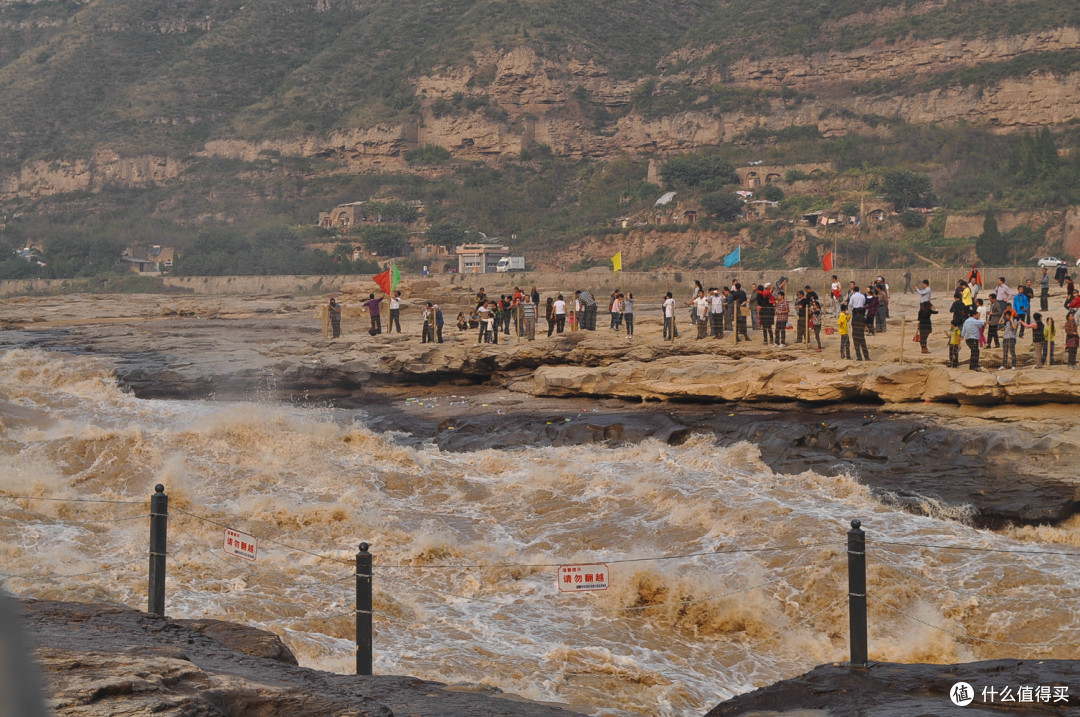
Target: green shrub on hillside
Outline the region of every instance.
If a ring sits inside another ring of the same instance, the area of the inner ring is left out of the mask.
[[[411,223],[416,221],[419,217],[419,209],[411,204],[401,201],[395,201],[377,202],[373,201],[367,203],[364,208],[367,216],[371,219],[386,222]]]
[[[660,169],[661,176],[666,185],[677,188],[706,186],[715,191],[721,186],[741,183],[732,163],[714,153],[701,153],[699,154],[681,154],[664,162]]]
[[[341,256],[332,256],[322,251],[309,251],[305,249],[300,234],[289,228],[279,226],[260,231],[251,237],[245,237],[231,229],[216,229],[201,232],[175,262],[172,273],[178,276],[232,276],[334,274],[365,273],[376,266],[368,261],[351,262]]]
[[[762,198],[768,201],[775,202],[783,201],[785,194],[782,188],[776,184],[767,184],[762,191]]]
[[[926,219],[924,215],[918,211],[906,210],[899,215],[898,220],[902,227],[909,229],[918,229],[926,226]]]
[[[404,227],[397,225],[378,224],[362,228],[361,234],[365,248],[370,252],[376,253],[381,257],[391,257],[407,255],[411,251],[408,241],[408,234]]]
[[[452,155],[448,150],[438,145],[432,144],[427,144],[416,149],[406,151],[403,156],[409,164],[426,165],[433,165],[445,163],[451,159]]]
[[[724,221],[732,221],[738,217],[744,205],[741,199],[731,191],[719,191],[701,196],[701,208],[711,216]]]
[[[444,247],[451,251],[458,246],[465,242],[469,232],[466,224],[451,220],[446,220],[433,225],[427,230],[426,235],[428,242],[435,245]]]
[[[885,171],[881,177],[881,189],[886,200],[894,204],[898,210],[905,210],[911,207],[931,207],[934,201],[933,189],[930,178],[926,174],[897,169]]]
[[[29,262],[20,257],[14,256],[10,256],[0,261],[0,279],[21,279],[44,278],[45,274],[44,267],[40,267],[36,262]]]

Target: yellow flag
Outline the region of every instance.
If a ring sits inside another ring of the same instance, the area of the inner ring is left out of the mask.
[[[621,261],[621,250],[615,255],[613,256],[611,260],[613,264],[613,268],[614,272],[619,272],[622,268]]]

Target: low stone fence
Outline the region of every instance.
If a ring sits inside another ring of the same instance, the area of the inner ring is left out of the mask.
[[[577,289],[588,289],[603,298],[617,288],[642,297],[658,297],[670,290],[678,300],[688,299],[696,278],[706,287],[727,285],[734,278],[746,286],[787,276],[791,291],[809,285],[820,293],[826,290],[834,273],[845,287],[853,279],[864,285],[878,275],[883,275],[894,292],[904,291],[903,268],[861,269],[842,267],[828,273],[818,269],[779,269],[759,270],[725,269],[705,271],[683,270],[614,273],[608,268],[595,268],[580,272],[526,272],[463,275],[451,274],[420,276],[403,273],[403,295],[418,290],[444,289],[446,294],[473,294],[483,286],[488,294],[511,293],[516,286],[525,289],[535,286],[545,295],[556,291],[571,294]],[[378,291],[369,275],[333,276],[289,276],[163,277],[163,285],[199,295],[240,295],[285,294],[307,295],[347,291],[357,292]],[[0,297],[40,294],[77,293],[79,284],[70,280],[34,280],[0,280]],[[958,279],[967,277],[970,267],[953,267],[940,269],[912,268],[912,287],[928,278],[938,297],[950,294]],[[1036,286],[1042,270],[1034,266],[982,269],[985,286],[996,286],[998,276],[1005,276],[1009,285],[1014,287],[1031,278]]]

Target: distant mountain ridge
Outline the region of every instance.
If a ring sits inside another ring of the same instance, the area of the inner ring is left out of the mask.
[[[599,158],[673,153],[720,142],[764,141],[797,133],[818,136],[876,132],[890,118],[913,123],[971,122],[1007,132],[1080,121],[1080,4],[1063,0],[961,0],[907,3],[894,0],[765,0],[750,4],[701,0],[310,0],[146,2],[142,0],[0,0],[0,199],[97,190],[107,185],[146,186],[184,179],[192,157],[250,161],[279,156],[318,158],[316,172],[404,170],[408,151],[435,144],[459,159],[489,160],[543,145],[559,156]]]

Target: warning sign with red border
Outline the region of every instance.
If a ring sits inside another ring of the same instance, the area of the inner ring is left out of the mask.
[[[255,561],[257,556],[257,540],[254,536],[232,529],[226,528],[224,532],[224,537],[223,550],[228,554],[243,558],[251,561]]]
[[[573,592],[603,590],[608,589],[610,578],[608,564],[582,564],[580,565],[564,565],[559,567],[558,574],[558,587],[560,592]]]

